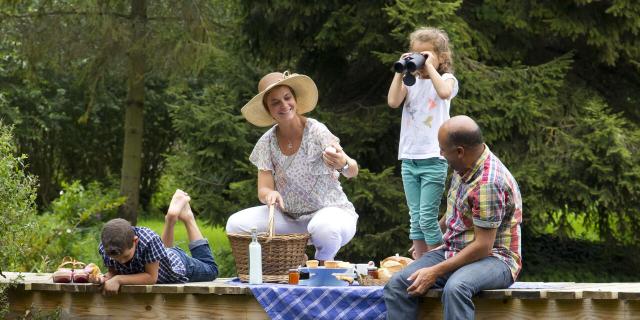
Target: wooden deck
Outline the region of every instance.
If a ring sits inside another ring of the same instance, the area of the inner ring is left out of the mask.
[[[248,287],[227,284],[228,279],[219,279],[215,281],[174,285],[130,285],[121,287],[121,293],[114,296],[103,296],[96,286],[91,284],[53,284],[50,274],[23,273],[21,277],[16,273],[5,272],[7,279],[0,278],[0,282],[14,282],[15,286],[9,289],[10,319],[32,314],[46,315],[58,311],[60,318],[87,319],[203,319],[268,319],[267,315],[252,295]],[[475,300],[477,319],[640,319],[640,283],[530,283],[530,288],[483,291]],[[432,289],[427,294],[422,305],[422,319],[442,319],[442,313],[439,298],[442,292]]]

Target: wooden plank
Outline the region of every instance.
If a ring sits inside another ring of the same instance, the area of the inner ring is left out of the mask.
[[[209,293],[231,295],[253,295],[247,285],[228,284],[229,278],[221,278],[210,282],[198,282],[182,284],[131,285],[127,285],[121,286],[121,292],[126,293],[163,293],[170,294],[193,293]],[[19,281],[15,285],[24,290],[46,291],[69,292],[100,292],[99,286],[92,284],[80,283],[82,284],[70,283],[61,284],[52,282],[51,274],[42,274],[5,272],[7,279],[0,277],[0,283],[10,283],[13,281]]]
[[[40,316],[55,311],[59,305],[61,318],[88,319],[107,319],[111,318],[128,319],[182,318],[238,319],[268,319],[267,315],[252,297],[239,295],[155,294],[122,294],[106,297],[99,294],[75,293],[58,293],[47,291],[18,291],[9,294],[11,311],[9,318],[15,318],[22,315],[33,305]],[[577,300],[474,299],[477,319],[637,319],[640,312],[640,301],[598,300],[583,299]],[[442,319],[442,306],[438,298],[425,298],[421,306],[421,319]]]
[[[583,298],[588,299],[600,299],[598,300],[607,299],[618,299],[618,292],[616,291],[612,291],[592,290],[585,290],[587,291],[583,291]]]
[[[487,290],[480,292],[477,296],[477,298],[486,299],[504,299],[511,298],[513,290],[505,289],[503,290]]]
[[[135,293],[139,294],[150,293],[152,292],[153,285],[125,285],[120,287],[120,293]]]
[[[529,289],[520,289],[516,290],[512,290],[511,293],[511,298],[518,299],[542,299],[546,298],[545,294],[541,293],[543,292],[539,290]]]
[[[556,299],[559,300],[578,299],[582,299],[583,297],[583,292],[578,290],[547,290],[543,298],[548,299],[552,299],[552,300]]]
[[[257,301],[251,296],[244,295],[186,294],[161,294],[157,293],[143,294],[131,294],[123,293],[113,296],[104,296],[98,293],[79,293],[43,291],[29,291],[10,289],[9,296],[10,313],[8,318],[16,318],[25,314],[27,310],[45,316],[54,312],[59,308],[61,318],[88,319],[188,319],[196,318],[217,319],[268,319],[267,315]]]
[[[518,287],[513,289],[487,290],[479,293],[478,297],[485,299],[561,299],[565,300],[586,299],[609,299],[640,300],[640,283],[567,283],[521,282]],[[155,285],[129,285],[121,287],[121,293],[134,293],[143,294],[147,293],[178,294],[188,293],[195,294],[246,295],[253,295],[247,285],[228,284],[229,279],[223,279],[213,281],[181,284]],[[44,274],[5,272],[7,279],[0,278],[0,283],[13,282],[17,281],[16,288],[29,291],[47,291],[85,293],[95,293],[100,292],[100,288],[92,284],[53,284],[51,274]],[[442,292],[439,288],[427,291],[426,298],[441,298]]]
[[[40,317],[59,309],[61,318],[119,319],[192,318],[233,319],[268,319],[266,314],[254,298],[246,285],[227,284],[228,279],[218,279],[212,282],[205,282],[169,285],[136,285],[122,286],[121,293],[115,296],[103,296],[95,284],[54,284],[47,274],[24,274],[22,279],[9,291],[10,317],[24,316],[27,310],[41,310]],[[498,318],[521,319],[638,319],[640,314],[640,283],[553,283],[544,285],[539,283],[540,289],[508,289],[483,291],[474,299],[477,319],[494,319]],[[442,319],[441,290],[430,290],[421,306],[423,319]],[[8,282],[16,279],[16,273],[10,273],[9,280],[0,278],[0,282]],[[522,287],[528,287],[525,282]]]
[[[640,302],[636,301],[628,302],[616,300],[592,300],[588,299],[578,300],[541,300],[519,299],[473,299],[476,307],[476,319],[480,320],[507,319],[529,319],[533,320],[546,319],[615,319],[637,319],[640,314]],[[443,319],[442,306],[438,299],[430,298],[425,298],[421,305],[421,309],[419,319],[429,320],[436,319]]]
[[[151,292],[154,293],[178,294],[182,294],[183,292],[184,285],[178,284],[174,284],[172,285],[156,285],[150,286],[151,288]]]
[[[618,299],[625,300],[640,300],[640,292],[619,292],[618,295]]]
[[[187,284],[184,288],[184,293],[191,294],[208,294],[212,293],[213,286],[207,286],[203,285],[195,286],[187,286]]]

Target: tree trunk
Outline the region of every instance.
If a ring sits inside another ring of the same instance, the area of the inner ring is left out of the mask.
[[[125,203],[120,209],[120,216],[130,221],[134,226],[137,222],[137,211],[139,203],[140,179],[142,160],[143,124],[143,110],[145,94],[144,80],[145,76],[145,47],[144,43],[146,28],[146,0],[131,0],[131,19],[132,35],[131,44],[128,54],[128,90],[125,114],[124,141],[120,193],[128,198]]]

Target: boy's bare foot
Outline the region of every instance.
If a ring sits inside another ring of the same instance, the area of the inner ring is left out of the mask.
[[[178,218],[182,221],[185,222],[193,220],[195,220],[195,218],[192,210],[191,209],[190,204],[187,202],[183,207],[181,212],[180,213]]]
[[[171,202],[167,211],[166,218],[170,219],[175,221],[176,219],[180,218],[182,212],[190,200],[190,198],[187,193],[179,189],[177,189],[172,198]]]

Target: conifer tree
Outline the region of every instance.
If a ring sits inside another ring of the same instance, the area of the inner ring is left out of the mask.
[[[38,66],[43,65],[61,71],[74,73],[87,89],[87,112],[78,121],[85,121],[90,114],[101,81],[112,72],[127,80],[125,105],[121,107],[124,112],[124,138],[120,188],[127,201],[121,211],[122,216],[136,224],[139,199],[140,177],[142,168],[143,112],[145,101],[145,79],[155,76],[173,78],[191,74],[199,70],[215,51],[214,41],[215,18],[219,12],[214,1],[193,1],[187,2],[132,0],[126,1],[11,1],[3,3],[0,12],[2,44],[14,46],[32,67],[34,74]]]
[[[455,73],[460,82],[460,93],[452,102],[452,115],[467,114],[478,121],[492,150],[504,161],[521,185],[525,208],[525,228],[530,231],[550,223],[558,227],[563,224],[550,218],[567,205],[597,228],[602,238],[620,241],[638,238],[630,231],[638,228],[635,200],[639,198],[636,112],[632,107],[638,90],[624,90],[615,85],[612,65],[626,66],[615,71],[622,87],[637,86],[637,73],[629,71],[637,62],[637,15],[633,15],[640,7],[632,2],[607,3],[584,1],[549,3],[522,1],[488,1],[484,2],[399,0],[391,4],[381,2],[304,4],[289,1],[266,4],[249,1],[241,2],[248,18],[241,23],[244,39],[258,62],[254,70],[290,68],[312,76],[320,86],[319,110],[311,115],[325,121],[365,168],[360,181],[345,181],[344,186],[361,214],[358,237],[350,244],[349,253],[361,258],[372,246],[364,243],[392,243],[397,231],[405,229],[407,221],[403,196],[381,205],[388,196],[402,194],[396,159],[399,114],[387,109],[384,99],[392,74],[389,66],[408,46],[408,33],[426,24],[447,30],[453,44]],[[387,254],[402,250],[403,245],[386,246]],[[388,183],[375,184],[378,175],[384,176]],[[610,85],[597,81],[601,76],[613,81]],[[377,185],[374,189],[364,187],[368,182]],[[624,201],[632,201],[635,205],[625,206]],[[621,131],[614,130],[615,125],[621,126]],[[602,140],[609,135],[612,141]]]

